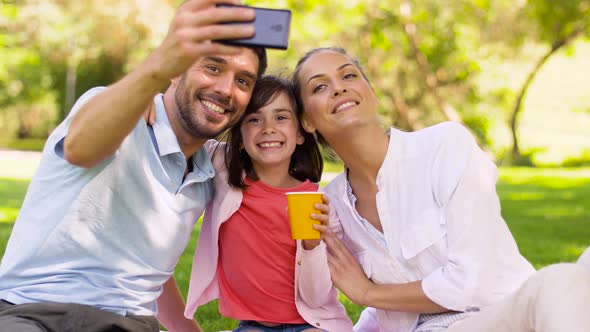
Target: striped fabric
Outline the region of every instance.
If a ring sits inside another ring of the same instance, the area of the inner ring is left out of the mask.
[[[358,219],[362,221],[363,225],[369,234],[381,244],[385,248],[387,248],[386,240],[383,233],[378,230],[364,218],[358,213],[356,209],[353,209],[354,214]],[[356,207],[355,206],[357,199],[353,192],[352,188],[348,180],[346,183],[347,197],[349,200],[352,207]]]
[[[445,312],[447,313],[433,314],[421,314],[419,317],[417,326],[412,332],[433,332],[446,331],[449,326],[456,322],[469,317],[471,313],[465,312]]]

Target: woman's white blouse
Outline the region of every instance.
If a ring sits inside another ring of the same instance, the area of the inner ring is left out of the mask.
[[[340,235],[347,246],[359,261],[368,277],[377,284],[404,283],[421,280],[424,292],[435,303],[454,311],[477,311],[513,292],[535,271],[532,265],[519,253],[517,245],[501,215],[499,200],[495,190],[498,170],[478,146],[469,132],[459,124],[447,122],[408,134],[391,127],[388,151],[377,177],[378,192],[376,198],[378,212],[387,246],[384,246],[368,233],[356,214],[346,191],[346,174],[342,173],[326,186],[325,191],[331,198],[331,229]],[[380,331],[412,331],[419,314],[376,310],[376,316]]]

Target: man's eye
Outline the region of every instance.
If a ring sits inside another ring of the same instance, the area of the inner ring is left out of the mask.
[[[210,66],[206,66],[207,70],[214,73],[218,73],[220,71],[218,67],[216,66],[208,65]]]
[[[244,86],[248,87],[251,86],[250,82],[248,80],[239,78],[236,80],[238,84]]]

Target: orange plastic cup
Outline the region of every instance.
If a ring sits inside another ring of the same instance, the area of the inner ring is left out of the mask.
[[[294,239],[320,239],[320,232],[314,229],[312,225],[315,224],[320,224],[320,221],[314,220],[309,216],[313,213],[322,213],[314,207],[314,203],[323,203],[322,197],[322,193],[318,192],[288,192],[287,195],[288,208],[292,237]]]

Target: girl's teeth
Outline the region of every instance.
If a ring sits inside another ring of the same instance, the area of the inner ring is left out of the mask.
[[[224,113],[224,109],[221,107],[211,102],[204,100],[206,101],[202,101],[202,102],[208,109],[217,113],[222,114]]]
[[[273,142],[271,143],[261,143],[260,146],[264,148],[269,148],[280,147],[281,145],[281,143],[277,142]]]

